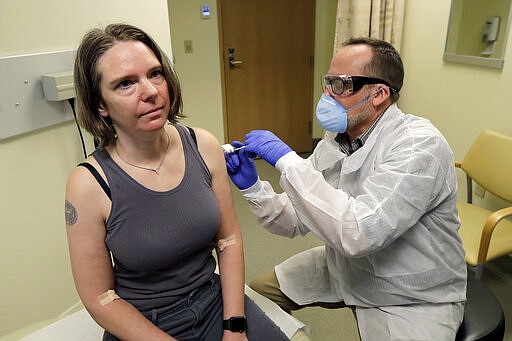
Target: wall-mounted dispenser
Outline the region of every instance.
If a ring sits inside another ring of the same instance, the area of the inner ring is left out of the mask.
[[[75,93],[73,77],[73,71],[62,72],[42,75],[42,82],[43,90],[45,97],[48,101],[60,101],[75,97]]]
[[[484,25],[483,30],[482,41],[488,45],[485,50],[481,52],[481,56],[491,56],[493,52],[495,43],[498,37],[499,28],[500,24],[500,16],[494,16],[487,19]]]
[[[489,43],[493,42],[497,40],[500,23],[500,17],[496,16],[495,16],[486,20],[483,30],[483,35],[482,39],[484,43]]]

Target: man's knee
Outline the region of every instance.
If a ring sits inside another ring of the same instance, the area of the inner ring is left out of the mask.
[[[266,296],[265,293],[269,292],[273,292],[279,289],[279,283],[276,276],[273,267],[272,269],[267,270],[251,280],[249,284],[250,288],[263,295]]]
[[[284,311],[289,312],[293,310],[297,310],[301,308],[301,307],[289,298],[280,290],[280,286],[277,277],[275,273],[274,268],[272,268],[262,273],[250,281],[249,287],[258,293],[266,297],[280,306]]]

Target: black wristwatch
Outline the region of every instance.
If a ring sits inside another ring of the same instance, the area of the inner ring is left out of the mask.
[[[233,332],[237,332],[242,333],[246,331],[247,327],[247,321],[245,317],[243,316],[233,316],[226,320],[223,320],[223,329],[225,330],[229,330]]]

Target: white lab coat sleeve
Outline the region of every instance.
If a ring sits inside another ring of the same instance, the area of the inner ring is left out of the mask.
[[[295,158],[292,154],[288,154],[277,162],[276,168],[281,171],[280,185],[287,194],[294,208],[299,220],[327,244],[345,254],[350,253],[343,249],[348,246],[340,242],[346,239],[352,239],[356,241],[364,237],[358,232],[357,223],[354,217],[354,199],[350,198],[344,191],[336,189],[326,182],[321,172],[315,169],[309,160]],[[343,225],[342,229],[336,228]],[[348,238],[343,237],[344,233]]]
[[[291,202],[299,220],[328,245],[347,257],[361,257],[381,250],[399,237],[418,222],[421,217],[432,207],[434,199],[441,200],[454,188],[447,188],[446,177],[447,168],[452,153],[440,139],[429,136],[421,138],[406,136],[381,145],[380,155],[381,160],[365,166],[368,170],[368,177],[361,182],[356,196],[351,196],[342,189],[337,189],[324,180],[324,176],[307,160],[288,157],[280,159],[276,167],[282,170],[280,184]]]
[[[304,235],[310,231],[300,224],[294,209],[286,193],[276,194],[269,182],[258,180],[254,185],[247,189],[241,191],[242,195],[247,201],[250,209],[255,215],[260,223],[271,233],[287,237],[292,238],[299,234]]]

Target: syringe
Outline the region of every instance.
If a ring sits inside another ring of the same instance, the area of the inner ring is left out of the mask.
[[[238,147],[235,148],[233,145],[229,144],[223,144],[221,146],[224,152],[224,154],[228,154],[233,153],[246,147],[245,145]]]

